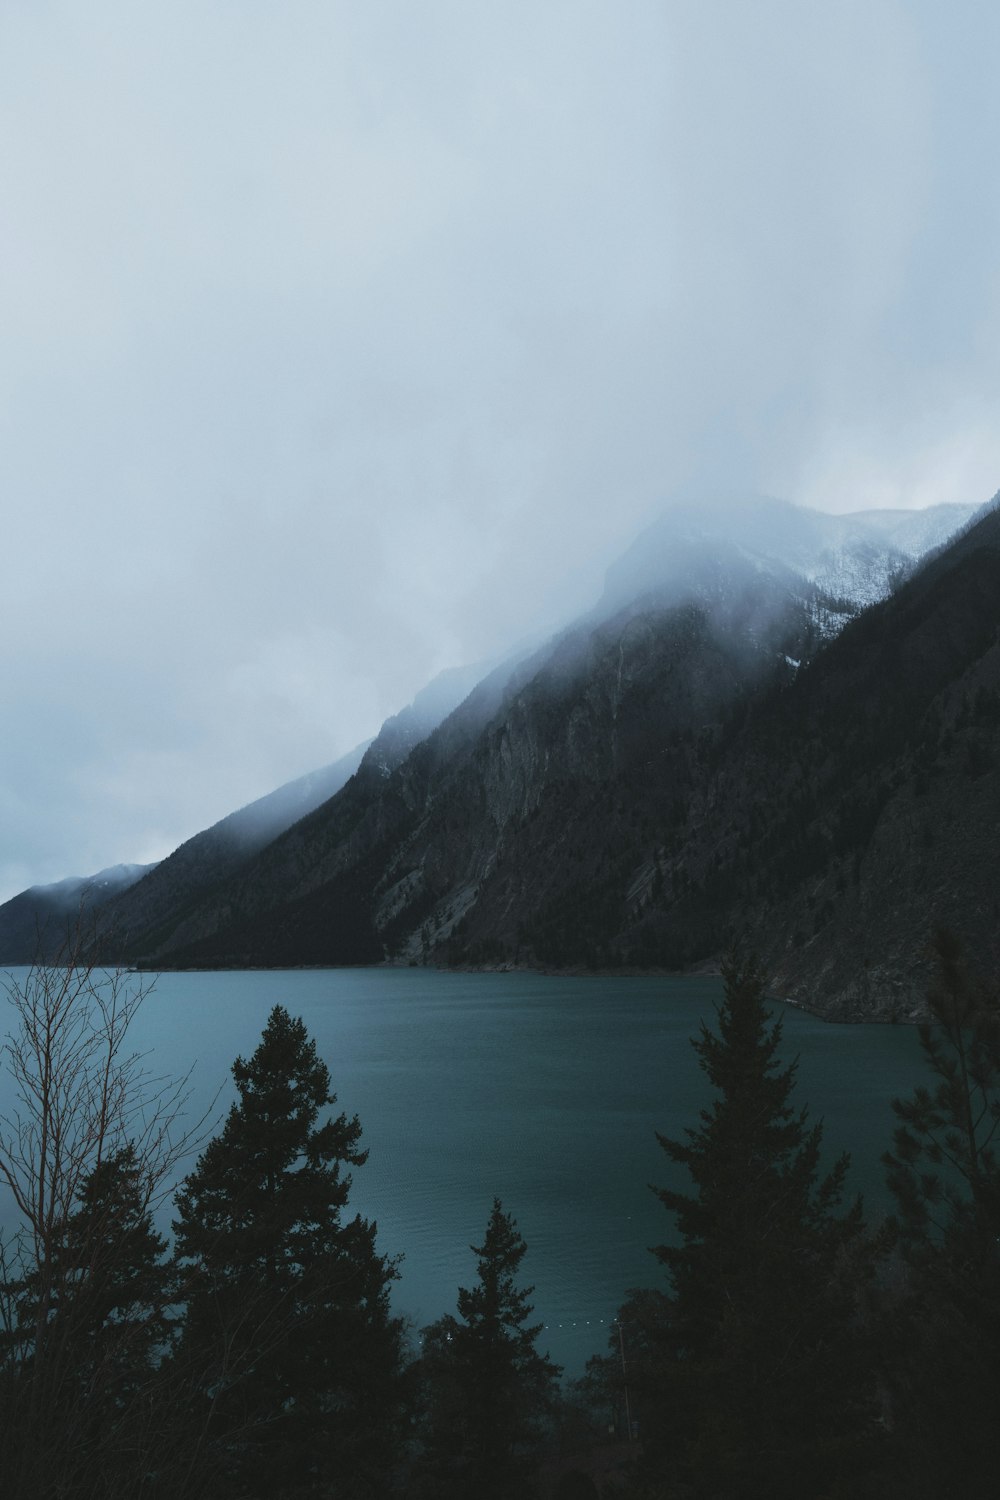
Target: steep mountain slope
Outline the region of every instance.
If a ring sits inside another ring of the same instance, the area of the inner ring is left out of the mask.
[[[997,877],[996,837],[1000,819],[1000,517],[995,511],[885,603],[862,615],[787,688],[752,706],[743,722],[717,738],[677,836],[635,877],[631,915],[621,931],[635,962],[675,959],[696,933],[705,952],[722,947],[728,930],[745,931],[763,952],[780,992],[837,1018],[912,1016],[920,1011],[928,975],[925,947],[934,927],[945,924],[962,934],[975,960],[989,970],[996,965]]]
[[[470,666],[442,672],[403,710],[386,721],[375,741],[357,747],[335,763],[296,779],[226,817],[188,840],[157,866],[118,866],[86,880],[73,879],[23,892],[0,907],[0,963],[17,964],[52,958],[67,946],[89,941],[98,955],[114,959],[140,952],[155,952],[207,900],[270,842],[341,790],[366,759],[383,779],[448,715],[478,681],[483,667]]]
[[[558,967],[584,960],[597,966],[674,967],[715,958],[740,933],[761,950],[779,991],[831,1016],[914,1015],[927,986],[924,950],[933,927],[944,922],[962,933],[981,963],[993,962],[997,874],[996,835],[1000,820],[1000,516],[994,515],[896,596],[860,617],[795,676],[776,674],[732,700],[731,713],[651,745],[639,777],[618,774],[588,812],[605,837],[589,850],[566,841],[567,809],[552,804],[539,814],[542,836],[520,829],[500,871],[450,944],[452,958],[530,956]],[[581,873],[577,882],[541,881],[534,871],[548,840],[562,845]]]
[[[766,570],[735,548],[677,539],[678,571],[660,577],[656,590],[609,618],[605,607],[517,667],[494,672],[443,725],[391,772],[374,745],[350,785],[337,797],[278,839],[175,929],[159,949],[129,951],[148,960],[193,963],[353,962],[378,960],[387,950],[412,958],[439,948],[486,889],[522,824],[542,818],[533,832],[545,843],[531,864],[550,886],[579,888],[616,829],[617,813],[601,805],[607,786],[636,775],[664,736],[688,736],[728,712],[733,701],[774,672],[786,677],[814,650],[844,607],[786,568]],[[517,901],[507,901],[508,915],[468,957],[496,952],[513,940]],[[677,795],[666,783],[652,790],[657,813]],[[685,743],[677,753],[686,768],[691,752]],[[560,826],[554,843],[547,830],[554,820]],[[525,832],[519,842],[533,847],[535,837]]]
[[[379,961],[674,967],[713,960],[735,932],[745,931],[764,954],[779,990],[831,1015],[910,1014],[924,989],[922,949],[935,922],[948,921],[982,954],[990,941],[998,800],[995,760],[1000,712],[1000,518],[992,513],[890,598],[855,619],[825,646],[846,609],[779,560],[750,556],[745,546],[685,540],[649,592],[613,614],[607,606],[520,665],[490,677],[434,732],[393,767],[372,749],[345,790],[266,847],[145,958],[167,964],[269,964]]]
[[[923,556],[943,544],[976,514],[976,506],[940,505],[923,510],[865,511],[836,515],[817,512],[769,497],[736,495],[681,501],[649,528],[608,572],[605,605],[613,609],[682,575],[688,548],[732,548],[762,569],[808,580],[827,595],[862,608],[887,597]]]
[[[103,952],[112,956],[156,953],[180,934],[198,930],[199,913],[261,850],[340,791],[363,766],[365,784],[373,776],[377,784],[389,775],[467,694],[482,668],[468,667],[440,673],[404,710],[386,721],[376,739],[330,766],[301,778],[229,816],[179,847],[136,887],[106,909],[103,918]]]
[[[354,773],[367,746],[360,745],[336,762],[291,781],[231,814],[185,842],[166,859],[155,865],[114,867],[131,873],[128,879],[104,880],[109,871],[88,881],[68,880],[56,886],[27,890],[0,907],[0,963],[24,963],[52,958],[66,947],[86,939],[118,944],[149,939],[162,919],[162,913],[189,908],[299,818],[334,795]]]
[[[155,945],[166,915],[169,922],[175,923],[289,826],[337,793],[355,772],[367,747],[362,744],[329,766],[302,776],[233,813],[186,841],[133,888],[102,910],[99,923],[106,943],[128,947]]]
[[[156,867],[151,865],[117,865],[89,877],[69,877],[52,885],[31,887],[0,906],[0,962],[13,965],[28,964],[53,956],[63,948],[72,948],[75,934],[89,931],[96,911],[129,888]]]

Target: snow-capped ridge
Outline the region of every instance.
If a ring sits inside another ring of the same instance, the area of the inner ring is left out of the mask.
[[[922,557],[954,536],[981,508],[969,505],[938,505],[925,510],[874,510],[832,515],[764,496],[717,496],[680,499],[646,530],[607,573],[602,608],[612,610],[645,593],[672,593],[679,597],[697,597],[724,554],[777,577],[793,591],[805,584],[858,610],[886,598]]]

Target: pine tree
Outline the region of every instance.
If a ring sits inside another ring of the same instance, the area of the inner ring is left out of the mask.
[[[560,1369],[534,1347],[542,1325],[530,1325],[532,1287],[518,1288],[517,1278],[527,1247],[512,1216],[504,1212],[499,1199],[495,1199],[482,1246],[471,1247],[478,1260],[476,1286],[458,1291],[458,1317],[448,1316],[425,1329],[421,1367],[429,1410],[427,1441],[420,1493],[445,1499],[516,1500],[529,1493],[527,1486],[540,1429],[553,1400]]]
[[[969,972],[956,938],[945,931],[935,937],[938,977],[928,997],[934,1024],[920,1027],[920,1043],[936,1084],[919,1086],[909,1099],[892,1101],[897,1120],[893,1151],[885,1155],[888,1184],[897,1202],[900,1239],[908,1274],[907,1287],[896,1311],[890,1382],[893,1394],[892,1424],[900,1472],[900,1492],[912,1496],[989,1493],[1000,1465],[1000,1438],[996,1418],[1000,1397],[1000,1009],[995,992]]]
[[[941,930],[934,943],[939,975],[927,998],[934,1022],[918,1029],[925,1060],[938,1081],[933,1090],[921,1085],[909,1100],[893,1100],[893,1110],[900,1122],[894,1134],[895,1151],[885,1155],[888,1184],[897,1202],[902,1238],[918,1258],[958,1238],[981,1254],[996,1244],[1000,1225],[1000,1004],[984,983],[969,973],[956,937]]]
[[[396,1272],[375,1247],[375,1225],[358,1218],[342,1222],[352,1180],[345,1168],[364,1164],[358,1117],[319,1118],[336,1102],[328,1072],[302,1022],[279,1006],[272,1011],[259,1046],[249,1062],[238,1057],[232,1069],[239,1096],[220,1135],[211,1142],[177,1196],[177,1252],[189,1289],[179,1361],[199,1389],[195,1416],[205,1422],[219,1471],[217,1490],[272,1497],[334,1492],[343,1496],[382,1495],[395,1453],[400,1400],[401,1324],[389,1314],[389,1288]]]
[[[871,1269],[859,1203],[838,1216],[848,1162],[843,1156],[826,1176],[820,1173],[821,1126],[807,1127],[807,1112],[791,1107],[796,1065],[778,1062],[782,1025],[768,1014],[761,969],[754,960],[724,966],[725,994],[714,1032],[704,1025],[693,1045],[716,1096],[683,1140],[657,1137],[671,1161],[687,1169],[694,1191],[654,1190],[675,1221],[679,1239],[653,1251],[670,1276],[668,1294],[622,1309],[632,1355],[645,1453],[653,1473],[688,1485],[688,1493],[720,1500],[730,1496],[819,1497],[834,1493],[839,1479],[856,1473],[871,1425],[871,1383],[856,1314],[856,1293]]]
[[[133,1147],[126,1147],[96,1165],[79,1186],[77,1207],[52,1245],[48,1263],[3,1288],[7,1307],[7,1437],[5,1453],[7,1483],[11,1494],[71,1493],[82,1498],[137,1495],[163,1461],[160,1367],[171,1340],[172,1275],[165,1259],[166,1241],[154,1230],[142,1170]],[[44,1431],[32,1416],[40,1402],[44,1410]]]

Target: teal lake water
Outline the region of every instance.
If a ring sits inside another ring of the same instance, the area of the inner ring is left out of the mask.
[[[688,1041],[722,995],[718,980],[582,978],[373,970],[165,974],[158,979],[137,1023],[134,1042],[156,1073],[192,1073],[191,1116],[201,1113],[218,1090],[220,1115],[234,1097],[229,1068],[235,1056],[251,1054],[274,1003],[303,1018],[330,1069],[340,1108],[359,1115],[370,1160],[354,1176],[351,1207],[378,1222],[381,1251],[404,1257],[393,1301],[415,1328],[455,1309],[456,1289],[475,1280],[471,1243],[480,1243],[495,1194],[516,1218],[529,1246],[523,1267],[544,1332],[539,1341],[572,1376],[591,1353],[604,1351],[610,1321],[629,1287],[660,1284],[660,1269],[647,1248],[670,1237],[670,1220],[647,1185],[680,1184],[653,1134],[681,1135],[711,1095]],[[890,1100],[924,1080],[917,1035],[907,1026],[832,1026],[782,1006],[785,1056],[800,1058],[795,1102],[823,1121],[829,1158],[846,1149],[852,1156],[851,1190],[861,1191],[873,1219],[888,1208],[879,1161],[893,1130]],[[0,1076],[0,1109],[11,1105],[9,1080]]]

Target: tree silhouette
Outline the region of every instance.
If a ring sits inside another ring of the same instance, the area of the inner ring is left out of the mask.
[[[173,1286],[162,1264],[163,1243],[153,1228],[152,1213],[168,1192],[179,1160],[192,1149],[203,1122],[185,1128],[186,1083],[155,1075],[131,1045],[131,1028],[152,986],[152,980],[94,966],[79,929],[56,959],[5,981],[11,1026],[0,1050],[0,1064],[11,1079],[10,1103],[0,1119],[0,1181],[10,1193],[16,1218],[0,1250],[0,1423],[5,1433],[3,1487],[10,1500],[32,1500],[47,1494],[100,1495],[103,1500],[139,1494],[152,1471],[163,1469],[161,1355],[167,1344]]]
[[[910,1098],[892,1101],[897,1120],[893,1151],[886,1154],[887,1182],[896,1200],[902,1250],[908,1270],[908,1287],[896,1311],[889,1375],[893,1396],[892,1422],[903,1491],[911,1496],[988,1493],[1000,1466],[1000,1437],[995,1419],[1000,1397],[1000,1008],[995,991],[970,972],[954,935],[941,931],[934,940],[938,976],[928,996],[933,1022],[920,1028],[921,1047],[935,1082],[919,1086]]]
[[[792,1108],[796,1064],[780,1064],[781,1021],[771,1018],[765,1001],[763,975],[755,961],[729,961],[724,968],[725,994],[714,1031],[704,1025],[692,1043],[716,1096],[682,1140],[657,1137],[670,1160],[687,1170],[694,1191],[655,1190],[675,1221],[679,1239],[653,1251],[670,1276],[667,1294],[640,1297],[621,1311],[638,1395],[644,1451],[651,1471],[687,1485],[690,1493],[706,1497],[827,1495],[837,1477],[856,1473],[872,1423],[872,1385],[857,1317],[857,1296],[872,1268],[859,1203],[839,1215],[848,1161],[842,1156],[827,1175],[820,1171],[821,1126],[806,1126],[807,1113]]]
[[[179,1361],[197,1377],[196,1419],[206,1424],[221,1486],[241,1495],[288,1496],[311,1494],[336,1483],[338,1495],[382,1494],[396,1451],[400,1403],[401,1325],[389,1315],[389,1292],[395,1267],[375,1250],[375,1226],[357,1217],[342,1223],[352,1180],[345,1168],[365,1163],[357,1117],[319,1118],[336,1102],[328,1072],[302,1022],[277,1005],[270,1015],[261,1043],[249,1061],[237,1058],[232,1070],[239,1096],[220,1135],[211,1142],[177,1196],[176,1236],[179,1262],[190,1283]]]
[[[532,1287],[519,1288],[517,1278],[527,1247],[512,1216],[504,1212],[500,1200],[495,1198],[482,1245],[471,1247],[478,1258],[476,1285],[458,1290],[458,1318],[449,1315],[425,1329],[421,1368],[429,1411],[426,1452],[421,1474],[422,1494],[446,1497],[478,1496],[483,1500],[513,1500],[527,1493],[527,1478],[532,1466],[532,1451],[561,1370],[535,1348],[541,1324],[530,1325]]]
[[[136,1152],[128,1146],[97,1165],[78,1187],[78,1208],[69,1218],[45,1268],[4,1284],[5,1329],[1,1339],[2,1403],[6,1408],[5,1468],[11,1495],[71,1493],[81,1497],[138,1494],[150,1471],[163,1463],[165,1412],[160,1368],[170,1342],[173,1277],[165,1257],[166,1241],[154,1229]],[[44,1431],[33,1417],[40,1402],[45,1410]]]

